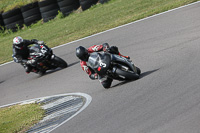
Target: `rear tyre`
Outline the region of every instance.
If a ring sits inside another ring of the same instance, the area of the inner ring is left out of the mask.
[[[46,72],[44,69],[42,72],[42,70],[37,73],[41,76],[43,76]]]
[[[59,57],[55,56],[53,60],[53,63],[58,67],[62,68],[66,68],[68,65],[64,60]]]
[[[125,71],[118,68],[116,70],[116,74],[121,75],[119,76],[125,80],[135,80],[139,79],[139,75],[138,74]]]

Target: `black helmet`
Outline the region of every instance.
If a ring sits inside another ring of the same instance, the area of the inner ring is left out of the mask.
[[[88,61],[89,55],[89,54],[87,49],[81,46],[80,46],[76,48],[76,55],[80,60],[84,61]]]

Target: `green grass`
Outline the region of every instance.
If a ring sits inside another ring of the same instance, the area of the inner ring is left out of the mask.
[[[40,106],[37,104],[29,104],[25,105],[16,105],[4,108],[0,108],[0,133],[9,133],[24,132],[28,130],[32,125],[36,123],[43,118],[44,114],[44,110],[42,110]]]
[[[89,9],[83,12],[76,12],[62,19],[58,19],[58,18],[47,23],[38,22],[38,23],[32,26],[19,31],[15,33],[10,33],[6,32],[4,33],[0,33],[0,64],[4,63],[13,59],[11,57],[12,53],[12,41],[15,36],[20,36],[26,39],[35,39],[42,40],[46,42],[48,46],[52,47],[56,46],[78,39],[112,28],[121,25],[149,16],[178,7],[184,5],[194,2],[199,0],[112,0],[105,4],[98,4]]]
[[[6,12],[13,9],[22,7],[24,5],[35,2],[36,1],[41,1],[39,0],[0,0],[0,13],[5,12]]]

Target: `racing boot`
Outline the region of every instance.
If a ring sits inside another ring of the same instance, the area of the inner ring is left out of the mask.
[[[32,67],[27,65],[25,65],[24,68],[25,68],[25,72],[28,74],[32,71]]]

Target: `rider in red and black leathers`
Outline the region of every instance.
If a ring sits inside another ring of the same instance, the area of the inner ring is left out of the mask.
[[[90,53],[95,52],[106,51],[113,54],[117,54],[124,57],[129,58],[129,56],[125,56],[121,55],[116,46],[111,46],[110,48],[108,43],[103,43],[105,44],[98,45],[94,45],[90,47],[87,49],[83,48],[85,47],[80,46],[77,48],[76,49],[76,56],[81,60],[80,63],[81,67],[89,76],[92,80],[97,79],[99,79],[100,83],[102,84],[104,88],[108,88],[110,87],[113,80],[114,79],[108,78],[110,77],[104,76],[105,77],[100,76],[96,73],[88,66],[87,67],[87,63],[89,56]]]
[[[28,73],[33,70],[31,69],[33,68],[32,66],[35,62],[36,61],[32,59],[28,59],[29,55],[29,51],[28,46],[32,44],[44,44],[44,42],[43,41],[39,41],[35,39],[29,40],[22,39],[19,35],[17,38],[16,36],[13,40],[13,55],[12,55],[14,62],[19,63],[21,63],[24,68],[25,68],[27,73]]]

